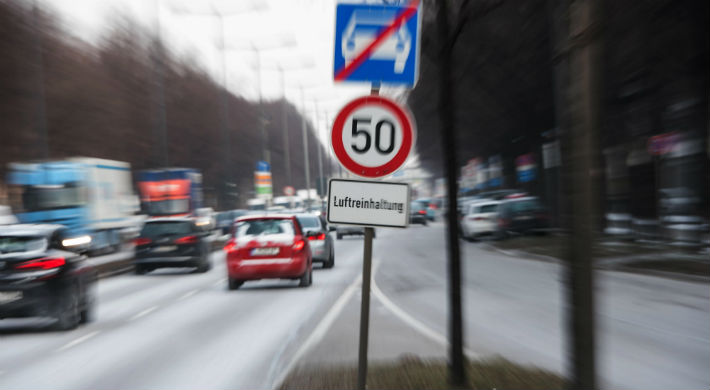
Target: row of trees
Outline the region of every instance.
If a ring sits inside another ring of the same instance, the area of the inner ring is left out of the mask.
[[[262,105],[228,93],[228,144],[225,143],[221,110],[222,88],[190,56],[181,56],[168,52],[152,32],[125,17],[118,16],[111,22],[97,45],[91,45],[74,37],[62,29],[57,18],[45,11],[30,8],[17,1],[0,1],[0,174],[0,189],[5,178],[7,162],[83,155],[130,162],[135,170],[171,166],[193,167],[203,170],[207,201],[215,208],[240,207],[253,191],[253,173],[256,162],[262,158],[263,137],[261,131],[263,125],[270,150],[275,192],[287,184],[305,188],[301,114],[287,101],[265,101]],[[282,112],[286,104],[291,161],[284,161]],[[309,146],[313,157],[320,146],[309,124]],[[294,183],[286,183],[285,165],[290,163]],[[230,167],[225,167],[225,151],[230,153]],[[167,143],[165,152],[160,148],[164,139]],[[225,187],[224,182],[231,182],[237,186]],[[164,118],[164,132],[160,122]]]

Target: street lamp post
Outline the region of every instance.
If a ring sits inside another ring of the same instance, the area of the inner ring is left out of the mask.
[[[323,177],[322,154],[322,142],[320,142],[317,146],[318,154],[318,162],[319,176],[317,182],[317,187],[319,196],[323,196],[323,190],[322,185]],[[314,102],[315,110],[315,122],[316,138],[320,141],[320,130],[319,113],[318,106],[317,102]]]
[[[311,203],[311,196],[310,192],[311,188],[310,181],[309,153],[308,148],[308,142],[306,120],[305,116],[306,108],[303,88],[301,85],[300,89],[301,99],[301,105],[302,105],[304,114],[301,115],[302,121],[302,132],[304,152],[304,165],[306,185],[307,195],[307,203],[309,207]]]

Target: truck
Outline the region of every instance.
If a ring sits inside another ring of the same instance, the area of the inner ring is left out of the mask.
[[[10,202],[18,220],[22,223],[44,223],[65,225],[71,234],[86,238],[91,241],[86,248],[90,251],[119,249],[126,236],[140,224],[140,218],[135,215],[138,210],[138,201],[133,192],[130,163],[87,157],[76,157],[57,161],[29,162],[9,163],[8,168],[8,190]]]
[[[141,212],[151,217],[186,216],[194,216],[199,209],[203,208],[202,175],[199,170],[191,168],[160,168],[162,169],[145,170],[138,172],[137,179],[140,195]]]

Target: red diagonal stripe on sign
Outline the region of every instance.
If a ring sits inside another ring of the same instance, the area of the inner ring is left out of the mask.
[[[395,31],[403,23],[407,21],[416,13],[419,0],[412,0],[408,5],[393,21],[388,27],[381,31],[379,35],[351,62],[338,71],[335,76],[335,81],[342,81],[346,79],[370,56],[375,49],[383,43],[385,39]]]

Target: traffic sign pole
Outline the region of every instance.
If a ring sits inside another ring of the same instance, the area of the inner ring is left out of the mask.
[[[372,243],[374,232],[373,227],[365,227],[364,241],[363,268],[361,296],[360,331],[358,361],[358,390],[365,390],[366,386],[368,351],[369,329],[370,295],[371,285],[372,247]],[[371,91],[371,95],[379,96],[379,85],[373,85]]]

